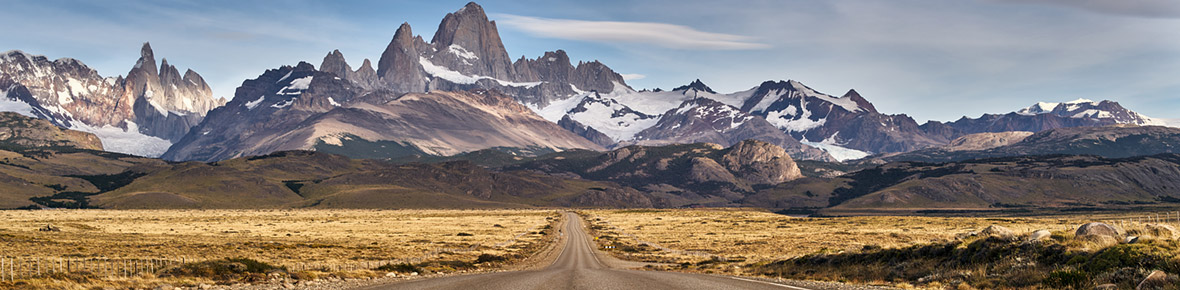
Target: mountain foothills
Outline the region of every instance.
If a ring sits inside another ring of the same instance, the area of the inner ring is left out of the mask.
[[[514,168],[492,169],[464,160],[430,163],[399,164],[371,159],[351,159],[344,156],[311,151],[290,151],[211,162],[174,162],[94,150],[93,134],[60,129],[41,120],[6,112],[0,126],[18,134],[0,135],[0,168],[0,208],[440,208],[533,207],[540,206],[611,207],[666,207],[705,202],[732,205],[743,195],[764,187],[801,177],[799,169],[782,148],[764,142],[746,141],[728,149],[706,144],[646,148],[634,146],[607,153],[583,150],[566,151],[548,158],[529,160],[496,150],[485,150],[470,157],[509,155],[505,164],[532,163]],[[634,188],[642,177],[633,175],[639,161],[649,175],[668,176],[654,190]],[[552,163],[579,172],[597,172],[585,178],[554,168],[548,172],[530,168]],[[629,186],[611,180],[631,175]]]
[[[78,60],[66,58],[51,61],[42,56],[31,55],[20,51],[9,51],[0,55],[0,109],[48,120],[58,126],[96,133],[108,150],[147,156],[158,156],[201,121],[206,112],[225,103],[224,99],[213,100],[211,89],[198,73],[188,69],[183,75],[165,59],[157,67],[154,54],[149,44],[143,43],[141,57],[125,77],[104,77]]]

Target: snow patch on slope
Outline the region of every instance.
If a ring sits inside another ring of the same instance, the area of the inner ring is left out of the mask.
[[[714,100],[731,106],[740,108],[744,103],[748,99],[757,91],[758,87],[754,87],[748,90],[736,92],[728,94],[708,94],[703,96]]]
[[[810,111],[806,109],[808,104],[806,99],[801,99],[800,102],[801,107],[796,107],[791,105],[781,110],[768,112],[767,111],[766,120],[773,125],[788,132],[804,132],[822,126],[826,123],[826,118],[821,118],[817,120],[812,120]],[[797,111],[803,111],[799,116],[795,116]]]
[[[278,91],[278,94],[285,95],[299,95],[310,87],[310,84],[314,78],[314,76],[309,76],[305,77],[292,80],[289,84]]]
[[[106,151],[128,154],[147,157],[158,157],[165,153],[172,144],[167,140],[161,138],[145,135],[139,132],[137,124],[130,121],[126,121],[128,129],[124,129],[107,125],[100,128],[92,127],[81,122],[72,122],[71,129],[95,134],[100,140],[103,146]]]
[[[424,71],[432,76],[440,78],[458,84],[473,84],[482,79],[486,79],[495,81],[501,85],[505,86],[530,88],[540,84],[543,82],[513,82],[501,80],[492,77],[482,76],[468,76],[456,71],[451,70],[445,67],[436,65],[424,57],[419,57],[419,62],[422,66]]]
[[[800,142],[802,143],[823,150],[834,158],[841,162],[848,160],[862,159],[871,155],[873,153],[844,147],[839,144],[835,140],[838,133],[820,142],[811,142],[805,139]]]
[[[548,106],[541,108],[534,104],[526,104],[524,105],[545,119],[555,123],[559,122],[567,113],[578,105],[585,98],[590,95],[584,92],[583,93],[569,98],[550,103]]]
[[[836,145],[814,142],[800,142],[802,143],[825,151],[835,159],[841,162],[851,160],[861,159],[871,155],[871,153],[843,147]]]
[[[580,102],[578,108],[583,110],[569,115],[572,119],[584,125],[591,127],[616,141],[630,141],[635,139],[635,135],[645,129],[655,126],[660,119],[656,117],[642,116],[633,112],[626,112],[626,106],[607,98],[598,97],[585,97],[586,102]]]
[[[1047,113],[1051,112],[1061,103],[1045,102],[1039,102],[1031,106],[1020,110],[1015,113],[1023,115],[1033,115]]]
[[[797,81],[791,80],[788,82],[802,95],[816,98],[839,106],[850,112],[864,111],[850,98],[837,97],[830,95],[820,93],[808,87]]]
[[[29,104],[24,102],[17,99],[9,99],[7,96],[9,91],[5,90],[0,90],[0,111],[4,111],[15,112],[25,116],[32,117],[36,118],[33,107]]]
[[[252,110],[256,107],[262,102],[264,101],[265,97],[266,96],[260,96],[259,98],[253,101],[250,101],[245,104],[248,110]]]
[[[479,58],[478,56],[462,47],[456,44],[452,44],[446,48],[449,52],[462,59],[464,59],[464,62],[467,63],[467,60],[478,60]]]

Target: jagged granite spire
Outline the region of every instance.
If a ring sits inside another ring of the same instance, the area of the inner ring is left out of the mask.
[[[347,79],[351,79],[352,69],[347,63],[342,53],[338,50],[334,50],[325,56],[319,67],[320,71],[332,73],[341,78]]]
[[[383,53],[378,62],[377,76],[392,89],[398,92],[426,92],[426,80],[422,73],[422,66],[419,62],[419,55],[409,23],[403,23],[396,31],[392,40]]]
[[[135,67],[137,69],[143,69],[145,73],[153,75],[157,75],[156,64],[154,57],[154,53],[151,47],[149,42],[144,42],[141,49],[141,57],[137,61]]]
[[[489,21],[482,7],[474,2],[470,2],[454,13],[448,13],[441,22],[431,42],[434,48],[441,52],[445,51],[450,53],[441,54],[433,60],[438,64],[469,74],[488,76],[503,80],[513,80],[515,73],[508,55],[500,38],[495,22]]]

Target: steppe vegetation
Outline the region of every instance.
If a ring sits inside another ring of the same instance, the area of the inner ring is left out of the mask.
[[[246,283],[280,278],[293,282],[326,278],[350,278],[383,276],[390,272],[404,275],[474,271],[498,267],[520,260],[548,243],[546,236],[558,216],[555,211],[534,210],[130,210],[44,210],[40,211],[0,211],[0,256],[19,261],[40,260],[47,264],[68,260],[77,265],[114,259],[133,259],[167,261],[167,265],[153,268],[147,273],[128,275],[81,271],[65,274],[50,274],[55,267],[47,265],[42,274],[0,282],[0,288],[49,289],[89,289],[95,287],[153,287],[158,284],[187,286]]]
[[[1121,289],[1133,288],[1157,269],[1171,274],[1170,283],[1176,283],[1175,273],[1180,273],[1180,246],[1174,229],[1163,229],[1140,222],[1146,216],[1129,214],[1069,215],[1019,217],[901,217],[885,216],[824,218],[792,217],[756,210],[724,209],[694,210],[594,210],[581,212],[598,243],[614,255],[623,259],[662,263],[665,270],[745,275],[775,278],[813,280],[934,289],[956,288],[963,289],[1092,289],[1099,286]],[[1107,222],[1119,228],[1120,236],[1137,236],[1140,240],[1128,244],[1121,240],[1074,236],[1080,225],[1095,221]],[[1039,241],[1029,243],[1030,234],[1038,230],[1049,230]],[[983,230],[993,225],[1012,230],[1010,235]],[[1169,220],[1160,212],[1161,222],[1176,226],[1176,213],[1171,213]]]

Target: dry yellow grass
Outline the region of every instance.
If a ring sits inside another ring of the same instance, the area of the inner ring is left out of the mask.
[[[420,259],[424,261],[450,260],[472,262],[481,254],[509,255],[522,254],[531,246],[545,243],[540,232],[558,213],[544,210],[46,210],[42,211],[0,211],[0,256],[55,259],[126,258],[185,258],[190,261],[229,258],[249,258],[297,270],[304,267],[351,265],[370,265],[391,260]],[[56,232],[38,231],[47,225],[59,228]]]
[[[1039,229],[1071,232],[1084,222],[1128,219],[1127,214],[979,218],[975,217],[903,217],[881,216],[825,218],[796,218],[757,210],[735,209],[685,209],[681,210],[594,210],[582,212],[601,236],[610,236],[619,238],[599,240],[604,244],[619,243],[614,254],[634,259],[658,262],[698,262],[716,257],[746,262],[775,261],[810,254],[860,250],[866,245],[887,248],[896,248],[942,240],[954,239],[958,235],[979,230],[990,225],[999,225],[1009,228],[1018,234],[1026,234]],[[622,246],[637,246],[644,242],[651,243],[654,247],[634,251]]]

